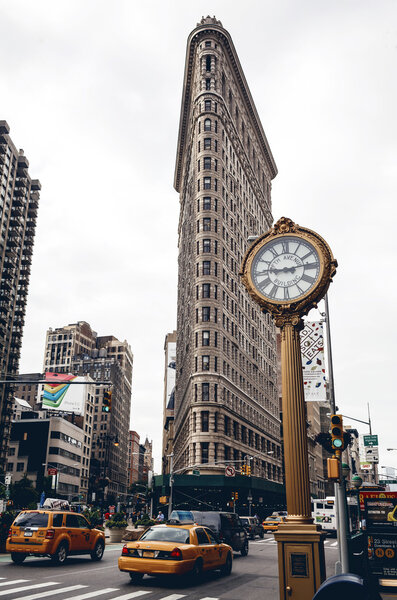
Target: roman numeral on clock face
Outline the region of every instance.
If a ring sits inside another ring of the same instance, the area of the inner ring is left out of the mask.
[[[290,298],[289,292],[289,288],[288,287],[284,287],[284,300],[289,300]]]
[[[306,274],[303,274],[301,280],[305,281],[312,284],[315,280],[315,278],[310,276]]]
[[[267,286],[267,285],[271,283],[271,280],[268,278],[266,278],[266,279],[259,283],[259,285],[262,289],[263,291]]]
[[[290,252],[289,247],[289,242],[287,241],[283,241],[282,244],[282,252],[284,253],[288,253]]]
[[[278,288],[278,286],[277,285],[273,285],[272,289],[270,290],[269,295],[270,297],[275,298]]]
[[[269,251],[272,253],[273,257],[277,257],[278,255],[276,251],[272,246],[271,248],[270,246]]]

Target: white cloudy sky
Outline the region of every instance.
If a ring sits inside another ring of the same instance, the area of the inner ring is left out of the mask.
[[[225,1],[148,0],[144,3],[131,0],[0,0],[0,118],[8,120],[15,145],[24,149],[30,161],[30,174],[43,182],[20,372],[41,371],[46,329],[86,319],[99,334],[112,334],[130,342],[134,355],[132,427],[154,440],[157,459],[161,451],[161,412],[163,389],[163,346],[165,334],[176,326],[178,196],[172,186],[187,35],[204,14],[216,15],[231,33],[279,170],[273,185],[273,217],[285,215],[325,236],[340,264],[330,294],[337,404],[344,413],[366,421],[366,403],[370,401],[374,432],[380,435],[382,464],[397,466],[397,454],[385,452],[387,447],[397,447],[395,395],[396,343],[396,208],[397,6],[394,0],[277,0]]]

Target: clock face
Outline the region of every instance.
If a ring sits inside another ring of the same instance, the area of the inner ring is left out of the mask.
[[[252,281],[261,295],[274,302],[293,301],[299,299],[313,289],[319,279],[320,271],[320,263],[319,254],[312,244],[301,238],[286,235],[281,238],[271,240],[258,251],[252,263],[251,270]]]

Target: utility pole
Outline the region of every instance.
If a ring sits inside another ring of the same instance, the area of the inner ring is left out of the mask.
[[[349,566],[346,530],[347,517],[346,512],[345,488],[340,481],[334,484],[335,503],[337,524],[337,534],[339,558],[335,565],[335,573],[345,572],[349,572]],[[334,382],[332,351],[328,297],[328,293],[325,296],[325,314],[323,314],[325,318],[326,326],[328,366],[329,374],[329,385],[331,408],[332,415],[336,413],[336,408]],[[340,455],[340,473],[341,471],[342,458]]]
[[[174,454],[173,452],[169,455],[170,459],[170,479],[169,477],[170,492],[168,510],[168,518],[169,520],[172,512],[173,494],[173,485],[174,481],[173,474],[174,476],[173,469],[173,460]]]

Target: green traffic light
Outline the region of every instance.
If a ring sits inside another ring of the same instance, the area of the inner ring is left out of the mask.
[[[334,448],[339,448],[341,447],[343,443],[341,439],[334,439],[332,443]]]

